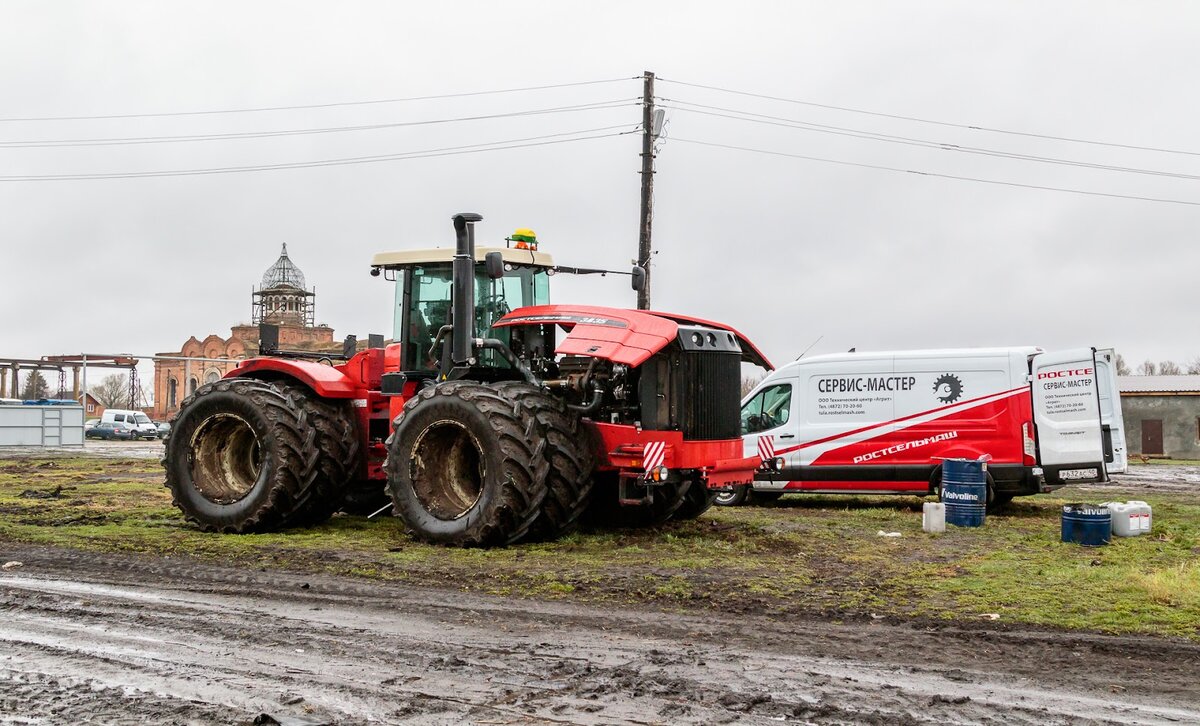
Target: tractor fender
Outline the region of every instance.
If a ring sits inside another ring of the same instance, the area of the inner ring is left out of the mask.
[[[311,361],[274,358],[254,358],[243,362],[225,376],[226,378],[239,377],[258,378],[268,380],[276,378],[291,378],[303,383],[315,392],[319,397],[334,399],[351,399],[361,397],[361,393],[354,381],[339,368]]]

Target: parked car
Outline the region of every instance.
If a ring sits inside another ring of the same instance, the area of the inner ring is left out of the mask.
[[[121,424],[133,432],[135,438],[153,439],[158,437],[158,429],[146,414],[140,411],[113,409],[108,409],[103,413],[102,421]]]
[[[169,433],[171,428],[170,422],[161,421],[156,423],[158,438],[164,440]]]
[[[85,431],[85,437],[90,438],[106,440],[130,440],[135,438],[135,431],[125,424],[110,422],[102,422]]]
[[[85,431],[91,430],[102,421],[98,418],[92,418],[85,421],[84,428]]]

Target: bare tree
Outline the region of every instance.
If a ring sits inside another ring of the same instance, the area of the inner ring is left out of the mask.
[[[1186,372],[1189,374],[1200,374],[1200,355],[1194,358],[1188,363]]]
[[[1137,371],[1138,375],[1155,375],[1157,371],[1157,367],[1152,361],[1146,360],[1138,367]]]
[[[764,375],[750,376],[744,376],[741,381],[741,397],[745,397],[747,395],[765,378],[765,373]]]
[[[1168,360],[1160,363],[1158,371],[1160,375],[1178,375],[1182,374],[1182,369],[1177,363]]]
[[[1131,375],[1132,372],[1125,360],[1121,354],[1117,354],[1115,362],[1117,375],[1124,376]],[[1200,362],[1200,357],[1196,359]]]
[[[34,400],[47,398],[49,394],[49,387],[45,379],[39,370],[34,370],[28,376],[21,390],[21,397],[26,400]]]
[[[129,399],[129,380],[126,376],[119,374],[111,374],[106,376],[99,383],[89,387],[89,392],[102,405],[107,408],[131,407]]]

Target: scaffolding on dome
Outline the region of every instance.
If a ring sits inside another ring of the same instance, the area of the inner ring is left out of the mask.
[[[296,325],[307,327],[315,327],[315,290],[306,290],[304,275],[288,256],[286,243],[283,243],[280,257],[264,273],[259,290],[252,288],[252,299],[251,322],[255,325],[263,323]]]

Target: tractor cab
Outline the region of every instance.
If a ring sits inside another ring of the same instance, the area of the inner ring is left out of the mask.
[[[409,374],[436,373],[442,352],[434,346],[443,327],[452,325],[454,284],[453,263],[455,252],[453,248],[430,249],[379,253],[372,259],[372,274],[381,274],[395,282],[395,292],[393,340],[401,344],[400,371]],[[515,238],[519,247],[480,247],[475,249],[474,300],[474,320],[468,328],[510,344],[511,329],[491,327],[500,318],[516,308],[549,304],[549,277],[556,269],[550,255],[536,251],[536,243],[518,239],[526,230],[518,230],[509,240],[510,246]],[[507,367],[508,363],[494,350],[480,351],[484,366]]]

